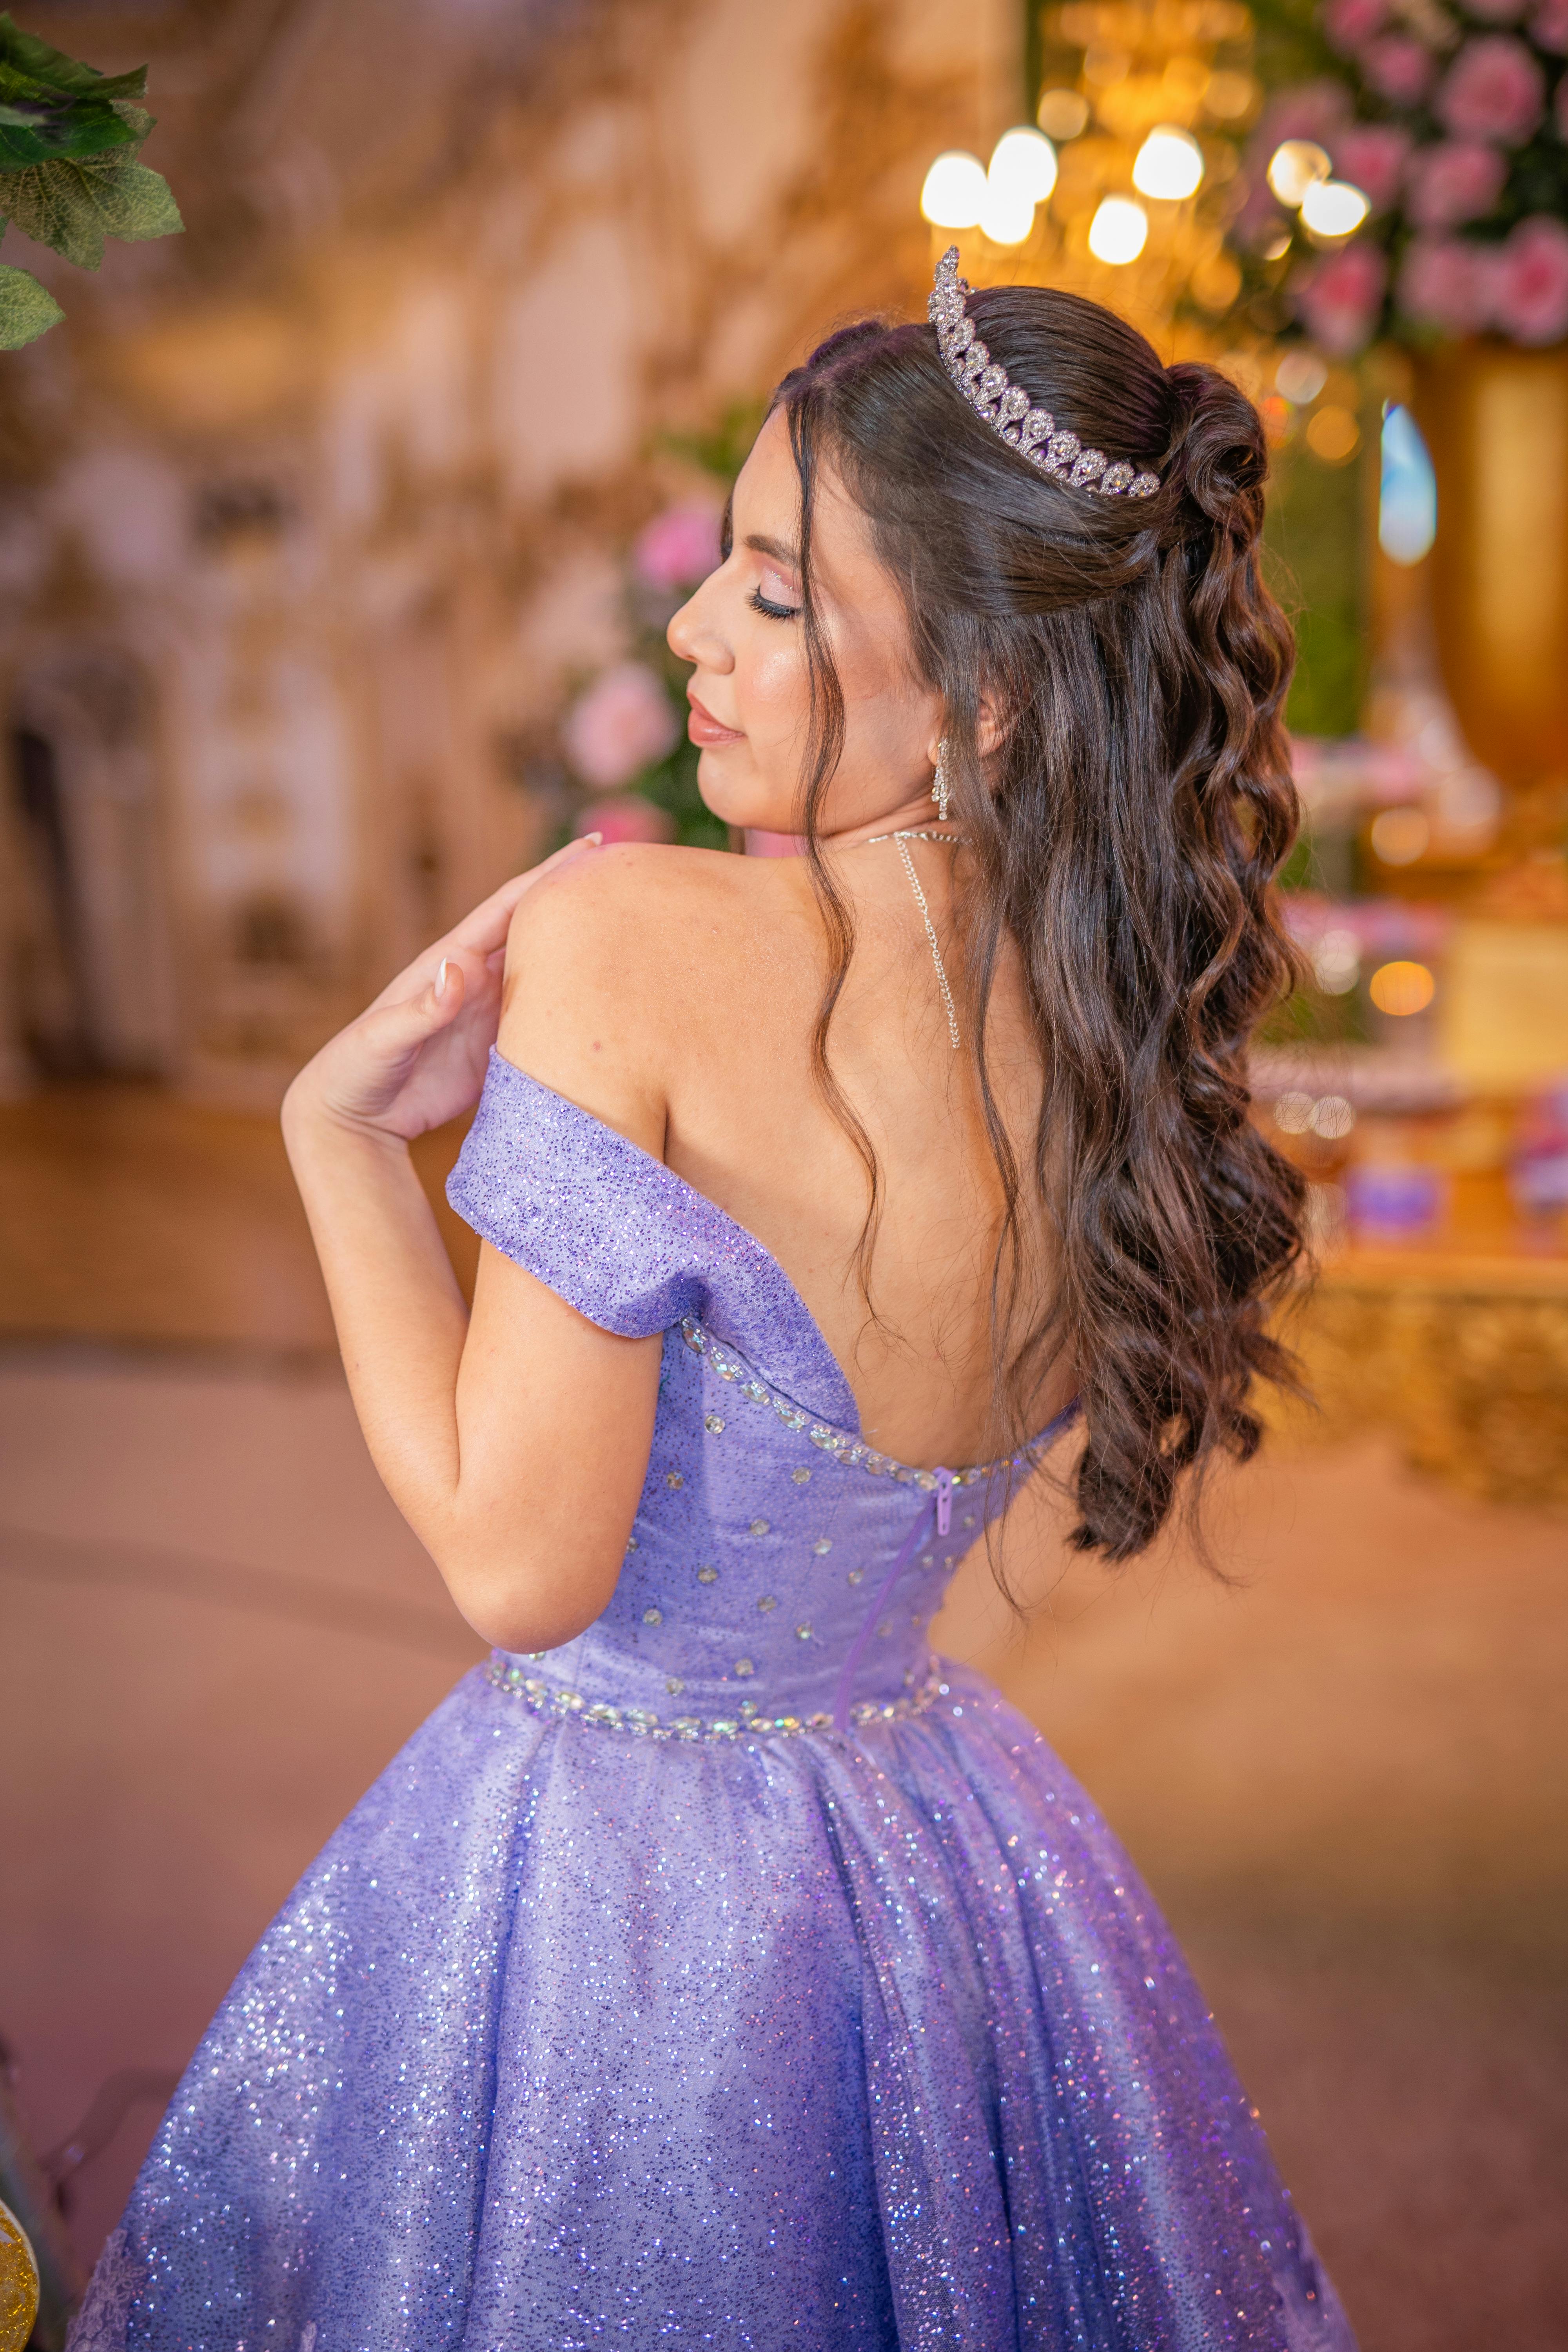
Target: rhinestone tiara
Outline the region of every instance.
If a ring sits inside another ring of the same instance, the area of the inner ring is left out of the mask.
[[[943,365],[964,398],[1004,440],[1041,470],[1066,482],[1068,487],[1135,499],[1152,497],[1161,487],[1159,476],[1083,446],[1078,435],[1058,425],[1050,412],[1032,404],[1027,394],[994,361],[966,312],[965,299],[973,289],[958,274],[959,248],[952,245],[937,266],[927,313],[935,328]]]

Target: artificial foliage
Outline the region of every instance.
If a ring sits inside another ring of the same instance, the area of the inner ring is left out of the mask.
[[[138,242],[179,232],[184,222],[163,177],[137,160],[156,119],[144,107],[146,68],[111,77],[68,57],[0,14],[0,231],[11,225],[78,267],[96,271],[102,260],[106,237]],[[58,301],[31,272],[13,265],[0,265],[0,349],[16,349],[35,340],[64,316]]]

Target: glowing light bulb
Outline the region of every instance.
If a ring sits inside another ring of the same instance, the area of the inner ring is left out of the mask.
[[[1342,239],[1354,233],[1369,215],[1369,201],[1361,190],[1346,181],[1314,181],[1303,193],[1300,207],[1302,222],[1312,234],[1322,238]]]
[[[1203,181],[1205,166],[1199,142],[1178,127],[1162,123],[1152,129],[1139,151],[1132,168],[1133,185],[1145,196],[1164,201],[1180,201],[1193,194]]]
[[[988,181],[984,208],[980,217],[981,231],[994,243],[1003,246],[1016,246],[1023,243],[1030,234],[1034,225],[1035,205],[1027,195],[1014,188]]]
[[[935,159],[927,173],[920,198],[922,215],[934,226],[946,228],[971,228],[979,223],[987,199],[988,183],[985,170],[977,157],[964,151],[946,151]]]
[[[1148,235],[1148,219],[1142,206],[1131,199],[1112,196],[1102,200],[1091,222],[1088,239],[1089,250],[1096,258],[1111,266],[1125,266],[1137,258],[1143,249]]]
[[[1033,128],[1018,127],[1005,131],[997,142],[990,161],[987,182],[994,190],[1026,198],[1032,205],[1049,198],[1058,176],[1056,152],[1049,139]]]
[[[1269,163],[1267,174],[1269,188],[1279,203],[1292,209],[1300,207],[1308,188],[1329,178],[1331,169],[1331,158],[1322,148],[1310,141],[1287,140],[1277,148]]]

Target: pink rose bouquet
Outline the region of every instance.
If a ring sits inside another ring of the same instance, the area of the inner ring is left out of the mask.
[[[1499,149],[1475,142],[1436,142],[1419,150],[1408,176],[1406,208],[1409,218],[1422,230],[1446,230],[1487,215],[1495,207],[1507,179],[1507,161]]]
[[[1271,328],[1292,317],[1327,353],[1348,358],[1382,331],[1426,344],[1445,337],[1489,332],[1534,348],[1568,340],[1568,0],[1318,0],[1315,78],[1275,93],[1250,142],[1234,200],[1230,240],[1243,268],[1243,301]],[[1322,233],[1331,207],[1295,209],[1272,194],[1268,166],[1286,139],[1311,141],[1328,155],[1332,174],[1365,197],[1365,216],[1345,238]],[[1254,0],[1255,16],[1300,45],[1302,34],[1289,0]]]
[[[584,782],[598,792],[618,791],[642,771],[666,757],[679,737],[679,720],[665,688],[650,669],[639,662],[624,662],[606,670],[580,696],[568,713],[561,734],[568,762]]]
[[[1333,357],[1349,357],[1363,347],[1381,313],[1387,282],[1387,264],[1380,249],[1370,243],[1354,242],[1304,269],[1298,285],[1298,307],[1314,341]]]
[[[1545,78],[1541,65],[1526,43],[1506,33],[1477,38],[1462,46],[1437,94],[1435,108],[1442,122],[1457,138],[1490,139],[1515,144],[1525,142],[1540,124],[1545,110]]]
[[[713,506],[699,501],[687,501],[666,509],[645,527],[633,546],[633,565],[639,579],[649,588],[663,592],[692,589],[716,569],[721,560],[719,510]]]

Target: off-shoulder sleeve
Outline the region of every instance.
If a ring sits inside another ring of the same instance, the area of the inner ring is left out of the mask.
[[[690,1316],[742,1351],[797,1400],[841,1427],[858,1427],[853,1394],[812,1317],[775,1259],[742,1227],[665,1165],[605,1123],[529,1076],[492,1049],[481,1101],[446,1190],[453,1209],[479,1234],[601,1328],[625,1337],[655,1336]]]

